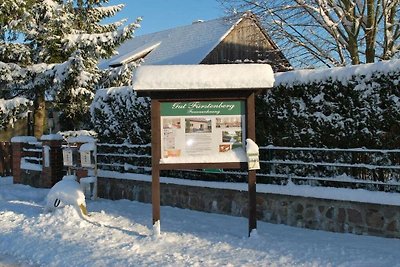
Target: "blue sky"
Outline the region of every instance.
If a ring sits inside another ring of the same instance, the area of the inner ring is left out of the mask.
[[[124,3],[126,8],[113,18],[117,19],[126,18],[131,22],[134,21],[137,17],[142,16],[143,20],[141,24],[141,28],[134,35],[141,35],[171,28],[190,24],[194,21],[199,19],[208,20],[224,16],[224,10],[216,0],[110,0],[109,5]]]

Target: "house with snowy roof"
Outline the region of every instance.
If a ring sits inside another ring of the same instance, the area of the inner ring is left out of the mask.
[[[101,61],[100,68],[116,67],[136,61],[143,60],[142,65],[183,65],[202,64],[259,63],[270,64],[275,72],[280,72],[292,69],[291,65],[273,41],[266,32],[255,15],[248,11],[240,16],[226,17],[216,19],[208,21],[197,21],[189,25],[174,28],[158,32],[136,37],[123,43],[118,50],[118,55],[107,60]]]

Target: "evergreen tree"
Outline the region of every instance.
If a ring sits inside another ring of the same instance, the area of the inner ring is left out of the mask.
[[[133,32],[138,26],[139,19],[134,23],[126,25],[125,20],[109,24],[100,23],[105,19],[113,16],[122,9],[124,5],[103,6],[108,0],[34,0],[27,1],[17,0],[12,0],[0,5],[0,22],[2,27],[0,45],[0,85],[8,92],[1,97],[25,96],[34,101],[35,136],[40,137],[43,133],[45,118],[45,99],[51,100],[62,114],[64,129],[79,127],[79,123],[88,117],[88,107],[96,89],[106,84],[108,71],[100,71],[97,66],[100,59],[112,56],[115,52],[115,48],[124,41],[132,37]]]

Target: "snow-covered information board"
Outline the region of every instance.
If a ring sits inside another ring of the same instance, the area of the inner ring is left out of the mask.
[[[161,158],[160,163],[198,163],[221,162],[246,162],[247,160],[244,148],[245,132],[245,101],[204,101],[182,102],[179,101],[175,102],[160,102],[161,128]]]

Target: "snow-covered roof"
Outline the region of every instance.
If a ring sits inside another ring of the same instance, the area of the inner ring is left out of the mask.
[[[145,59],[144,65],[161,65],[198,64],[223,40],[242,19],[237,17],[235,18],[229,17],[227,18],[221,18],[208,21],[196,22],[190,25],[170,29],[154,33],[136,37],[123,43],[118,50],[118,55],[110,59],[102,61],[99,66],[103,69],[115,65],[120,65],[140,58],[148,53]]]
[[[134,72],[133,87],[136,91],[145,91],[152,90],[156,91],[165,90],[188,90],[199,89],[203,90],[212,89],[256,89],[272,88],[274,81],[274,75],[271,66],[266,64],[228,64],[206,65],[159,65],[141,66]]]

